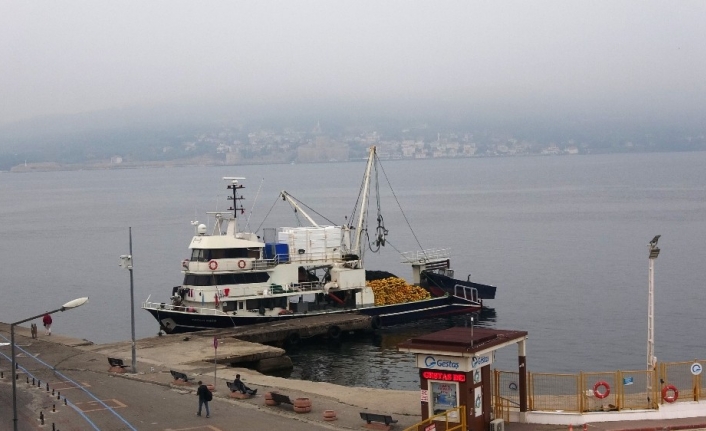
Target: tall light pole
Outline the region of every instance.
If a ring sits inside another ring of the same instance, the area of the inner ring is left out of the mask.
[[[132,354],[131,365],[131,372],[136,374],[136,350],[135,329],[134,306],[133,270],[132,259],[132,244],[131,227],[129,227],[129,255],[120,255],[121,262],[120,265],[121,267],[129,270],[130,278],[130,300],[131,322],[131,339],[132,343],[131,350]]]
[[[66,303],[60,308],[52,311],[48,311],[44,313],[16,322],[10,324],[11,332],[11,350],[12,372],[12,388],[13,410],[13,430],[18,431],[17,403],[16,396],[16,369],[17,365],[16,361],[15,340],[15,335],[14,330],[15,326],[41,317],[46,314],[50,314],[78,307],[88,302],[89,298],[87,297],[83,297],[81,298],[75,299]]]
[[[647,378],[648,388],[648,399],[652,393],[653,387],[652,383],[654,371],[656,367],[656,358],[654,352],[654,266],[654,262],[660,253],[660,249],[656,246],[661,235],[656,235],[648,246],[649,253],[648,294],[648,325],[647,348],[647,366],[648,374]]]

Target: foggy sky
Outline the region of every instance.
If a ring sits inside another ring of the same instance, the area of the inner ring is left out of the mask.
[[[210,100],[231,100],[246,104],[313,103],[323,101],[414,103],[429,101],[469,104],[478,108],[511,109],[517,112],[579,110],[640,115],[704,115],[706,95],[706,2],[700,1],[484,1],[237,1],[120,1],[116,2],[76,1],[0,1],[0,124],[50,114],[66,114],[123,107]]]

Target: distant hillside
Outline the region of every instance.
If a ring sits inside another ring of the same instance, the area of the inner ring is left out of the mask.
[[[459,115],[442,116],[441,111],[425,117],[424,111],[393,115],[391,109],[365,111],[362,107],[337,106],[328,110],[321,106],[298,110],[281,108],[269,111],[263,106],[246,110],[223,105],[193,105],[111,110],[66,116],[44,117],[0,126],[0,170],[68,169],[79,166],[102,168],[178,164],[228,164],[332,161],[364,158],[368,145],[379,145],[390,158],[529,155],[533,154],[677,151],[706,151],[706,126],[642,121],[581,119],[552,120],[545,118],[532,118]]]

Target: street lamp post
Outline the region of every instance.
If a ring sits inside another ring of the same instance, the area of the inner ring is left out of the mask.
[[[136,373],[136,351],[135,328],[134,305],[133,271],[132,256],[132,244],[131,227],[129,227],[129,255],[120,255],[121,261],[120,266],[123,268],[128,269],[130,274],[130,300],[131,322],[131,339],[132,343],[131,348],[132,355],[131,364],[131,369],[132,373]]]
[[[648,325],[647,348],[647,366],[648,374],[647,378],[648,398],[651,396],[653,389],[653,377],[656,365],[656,359],[654,351],[654,266],[654,262],[660,253],[660,249],[656,246],[661,235],[656,235],[648,245],[649,257],[648,290]]]
[[[89,298],[87,297],[83,297],[81,298],[75,299],[64,304],[61,308],[43,313],[26,319],[16,322],[10,324],[11,332],[11,350],[12,372],[12,388],[13,410],[13,430],[18,431],[17,401],[16,396],[16,382],[17,378],[16,373],[17,364],[16,362],[15,339],[15,335],[14,330],[15,326],[41,317],[47,314],[52,314],[58,312],[62,312],[66,310],[78,307],[88,302]]]

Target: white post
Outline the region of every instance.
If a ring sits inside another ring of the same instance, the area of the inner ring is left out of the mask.
[[[658,256],[660,251],[657,245],[660,235],[658,235],[648,244],[649,255],[648,290],[648,324],[647,347],[647,368],[648,372],[647,381],[648,400],[653,392],[653,375],[656,368],[656,360],[654,348],[654,342],[655,338],[654,331],[654,262]]]

